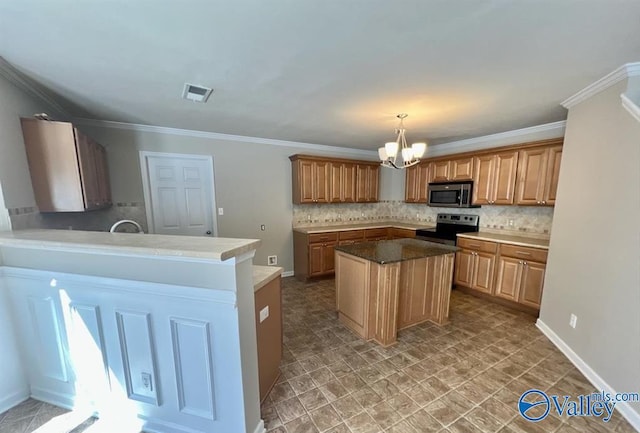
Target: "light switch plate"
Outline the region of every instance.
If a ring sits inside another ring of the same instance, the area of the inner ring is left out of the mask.
[[[269,306],[267,306],[260,310],[260,323],[261,323],[269,317]]]
[[[224,216],[224,210],[221,206],[219,209],[218,207],[218,215],[222,216],[223,214]]]

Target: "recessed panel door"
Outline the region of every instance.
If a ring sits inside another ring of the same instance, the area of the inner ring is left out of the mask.
[[[213,210],[213,174],[211,162],[208,158],[197,158],[183,157],[147,156],[150,197],[152,213],[153,232],[159,234],[167,234],[200,236],[211,235],[215,232]]]

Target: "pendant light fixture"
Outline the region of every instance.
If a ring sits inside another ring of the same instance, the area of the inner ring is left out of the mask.
[[[406,168],[417,164],[425,153],[427,145],[423,142],[414,143],[410,146],[407,145],[405,134],[404,119],[409,116],[405,112],[397,115],[400,120],[399,127],[394,131],[398,134],[395,142],[387,142],[384,147],[379,147],[378,152],[382,166],[398,169]],[[398,152],[402,157],[402,162],[397,160]]]

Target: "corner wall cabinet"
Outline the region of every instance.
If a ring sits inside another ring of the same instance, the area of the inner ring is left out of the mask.
[[[80,131],[71,123],[22,118],[21,122],[26,151],[36,203],[41,212],[75,212],[99,209],[112,206],[105,148]]]
[[[292,155],[290,159],[292,164],[292,200],[294,204],[335,203],[377,202],[379,191],[379,163],[375,162],[321,157],[306,155]]]
[[[473,180],[474,184],[472,201],[474,205],[527,205],[554,206],[562,152],[563,139],[552,139],[496,148],[475,152],[470,152],[447,157],[425,159],[421,163],[406,170],[405,191],[405,202],[414,203],[424,203],[428,202],[427,191],[427,183],[439,182]]]

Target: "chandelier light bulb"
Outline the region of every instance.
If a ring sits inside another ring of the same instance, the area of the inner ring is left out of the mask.
[[[389,142],[385,143],[385,149],[387,156],[391,158],[395,158],[397,156],[398,148],[398,143],[396,142]]]
[[[423,142],[418,142],[412,144],[413,153],[415,158],[421,158],[424,154],[426,150],[427,145]]]
[[[385,147],[380,147],[379,149],[378,147],[378,152],[379,158],[381,161],[385,161],[389,158],[386,151]]]

